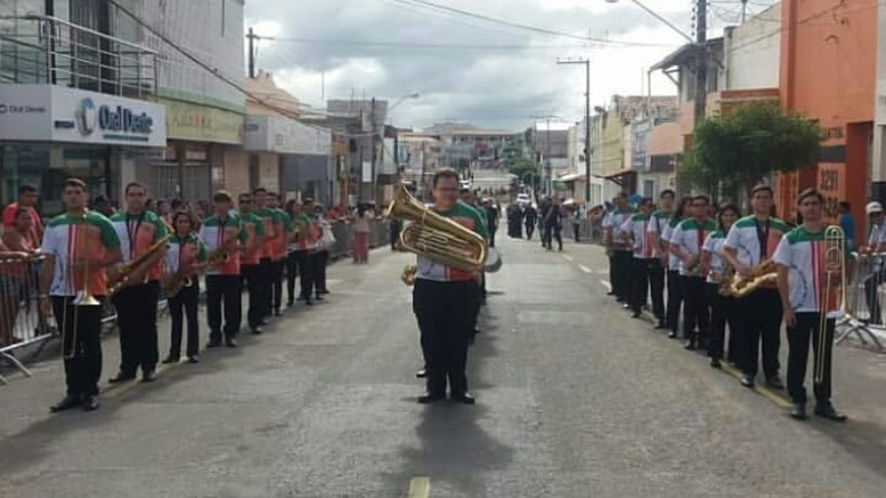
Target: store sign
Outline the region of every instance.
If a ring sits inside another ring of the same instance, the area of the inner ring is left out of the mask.
[[[165,110],[163,106],[150,102],[52,85],[0,85],[0,135],[5,139],[13,140],[160,147],[166,146],[166,135],[164,127],[156,124],[165,122]]]
[[[244,121],[243,114],[208,106],[167,99],[159,99],[166,106],[166,130],[168,137],[172,139],[235,144],[241,144],[243,140]]]
[[[281,154],[320,155],[331,155],[333,151],[331,130],[316,126],[310,126],[293,119],[277,116],[253,115],[247,115],[245,119],[245,129],[244,148],[249,151],[264,152],[273,152]]]

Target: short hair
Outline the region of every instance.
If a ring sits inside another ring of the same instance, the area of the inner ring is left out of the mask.
[[[840,201],[839,204],[839,206],[841,209],[849,211],[851,208],[851,206],[849,202],[845,201]]]
[[[228,203],[232,202],[231,196],[227,191],[223,190],[219,190],[214,194],[213,198],[213,202],[217,203],[220,202],[228,202]]]
[[[256,195],[260,193],[263,193],[267,194],[268,192],[268,190],[266,188],[262,187],[258,187],[253,190],[253,194]]]
[[[171,219],[172,224],[174,228],[178,218],[184,216],[188,221],[191,227],[195,226],[194,220],[189,212],[185,210],[177,210],[173,215]]]
[[[166,199],[160,199],[156,200],[156,206],[158,207],[162,204],[169,204],[169,201]]]
[[[37,193],[37,189],[34,185],[28,184],[24,184],[19,187],[18,191],[18,195],[21,195],[25,193]]]
[[[310,197],[303,198],[302,205],[306,205],[311,204],[314,202],[314,199]]]
[[[95,206],[106,205],[110,205],[110,201],[107,196],[103,195],[99,195],[94,198],[93,203]]]
[[[445,178],[450,178],[458,181],[460,178],[458,174],[454,169],[448,168],[442,168],[437,170],[434,174],[432,181],[432,187],[436,187],[440,179]]]
[[[239,194],[238,195],[238,200],[245,198],[252,198],[252,194],[251,194],[248,192],[243,192]]]
[[[666,196],[670,196],[672,199],[676,197],[676,194],[674,190],[670,189],[666,189],[662,191],[661,191],[659,195],[659,198],[663,198]]]
[[[177,211],[183,204],[183,202],[179,199],[172,199],[170,202],[170,209],[174,211]]]
[[[652,205],[653,203],[653,199],[650,197],[642,197],[638,205]]]
[[[131,188],[139,188],[143,190],[147,193],[147,188],[142,184],[138,182],[131,182],[126,185],[126,186],[124,190],[124,194],[128,194]]]
[[[615,198],[621,198],[626,199],[628,198],[628,194],[625,192],[621,192],[617,194]]]
[[[815,188],[811,187],[801,191],[798,195],[797,201],[797,205],[800,206],[805,199],[809,197],[816,197],[820,203],[824,204],[824,196]]]
[[[79,188],[85,192],[87,191],[87,187],[86,183],[82,180],[78,178],[68,178],[64,183],[64,188],[73,187]]]
[[[764,192],[762,191],[768,192],[771,197],[774,196],[774,192],[771,186],[764,184],[759,184],[752,188],[751,194],[751,198],[759,192]]]
[[[692,199],[693,202],[698,201],[703,201],[707,204],[710,204],[710,198],[704,194],[700,194],[695,196]]]
[[[276,192],[272,191],[265,191],[267,192],[267,196],[272,197],[278,197],[278,195]]]

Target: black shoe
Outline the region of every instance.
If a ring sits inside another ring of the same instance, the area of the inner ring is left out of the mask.
[[[722,367],[721,360],[716,358],[712,358],[710,362],[710,366],[713,368],[717,369],[721,369]]]
[[[81,405],[83,401],[82,397],[78,395],[69,395],[71,394],[65,396],[62,400],[55,404],[50,407],[50,411],[53,413],[64,411]]]
[[[847,420],[847,416],[835,410],[835,408],[830,404],[822,406],[817,405],[814,411],[815,415],[832,421],[839,422],[844,422]]]
[[[330,294],[330,292],[329,290],[324,288],[319,291],[320,294],[325,295]]]
[[[164,364],[170,364],[177,363],[181,360],[179,356],[170,355],[163,359],[161,363]]]
[[[432,393],[428,392],[418,397],[417,400],[420,404],[427,404],[437,402],[445,399],[445,395],[440,393]]]
[[[667,329],[667,324],[664,322],[659,321],[657,325],[654,326],[654,330],[660,330]]]
[[[116,376],[109,379],[109,383],[114,384],[120,383],[132,380],[136,378],[135,373],[128,373],[120,371]]]
[[[82,406],[82,410],[89,412],[97,410],[100,406],[99,401],[97,395],[87,395],[83,397]]]
[[[684,349],[691,351],[697,350],[697,346],[696,342],[689,340],[684,345]]]
[[[774,375],[767,378],[766,382],[769,387],[773,389],[780,390],[784,390],[784,385],[778,375]]]
[[[632,306],[628,303],[624,302],[622,305],[622,308],[625,309],[630,309],[631,307]]]
[[[225,344],[228,348],[234,348],[238,347],[237,340],[233,337],[231,337],[226,339]]]
[[[306,305],[311,306],[314,304],[310,298],[307,298],[304,300]]]
[[[748,388],[754,388],[755,384],[753,376],[747,374],[743,374],[740,380],[741,385]]]
[[[671,331],[668,335],[667,337],[671,339],[675,339],[679,337],[678,336],[677,332]]]
[[[281,309],[276,309],[274,312],[274,316],[277,317],[283,316],[282,315],[282,313]]]
[[[426,369],[420,369],[422,370],[418,370],[415,375],[417,379],[418,378],[425,378],[427,377],[427,373]]]
[[[806,404],[802,402],[798,402],[793,404],[793,406],[789,412],[789,416],[794,419],[799,420],[807,420]]]
[[[157,375],[155,371],[156,370],[150,369],[144,371],[142,377],[141,382],[146,383],[151,383],[156,381],[157,379]]]
[[[215,348],[221,346],[221,342],[220,338],[216,337],[211,337],[209,342],[208,342],[206,347],[209,348]]]
[[[630,314],[631,318],[637,319],[640,318],[641,314],[640,312],[634,311]]]
[[[191,355],[193,356],[189,356],[187,361],[192,364],[199,363],[199,357],[196,355]]]
[[[302,296],[298,296],[296,299],[296,301],[304,301],[304,297]]]
[[[320,295],[319,293],[315,295],[315,300],[320,301],[324,300],[324,299],[321,294]]]
[[[286,305],[287,307],[291,307],[294,306],[294,301],[287,301]]]
[[[471,405],[475,404],[475,399],[470,393],[466,392],[461,392],[459,393],[453,393],[450,397],[452,401],[464,404],[471,404]]]
[[[260,326],[252,326],[251,329],[252,334],[257,335],[258,335],[262,334],[263,330],[262,329]]]

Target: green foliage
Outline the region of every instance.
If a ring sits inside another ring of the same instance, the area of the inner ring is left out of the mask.
[[[518,181],[528,184],[533,183],[537,185],[540,184],[540,176],[538,173],[539,168],[534,162],[529,159],[522,157],[516,157],[506,161],[508,172],[517,176]]]
[[[822,131],[817,124],[798,114],[785,112],[778,105],[771,103],[753,103],[739,106],[727,116],[709,118],[698,125],[695,130],[692,149],[683,158],[685,177],[691,185],[715,195],[722,195],[736,200],[739,192],[745,192],[774,172],[789,172],[814,164],[818,161]]]

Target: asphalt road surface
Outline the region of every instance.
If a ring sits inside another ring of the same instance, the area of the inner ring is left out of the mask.
[[[729,373],[711,370],[703,356],[687,352],[640,320],[633,320],[605,294],[605,259],[599,248],[568,244],[564,253],[542,251],[537,242],[503,240],[504,268],[489,278],[490,297],[481,322],[482,331],[471,351],[469,378],[477,405],[418,405],[414,398],[424,390],[413,374],[421,363],[410,292],[398,279],[410,256],[375,250],[368,265],[337,264],[330,268],[331,295],[321,306],[293,308],[258,337],[243,335],[240,348],[204,351],[200,365],[183,364],[164,369],[155,385],[134,383],[104,391],[101,409],[93,413],[71,412],[49,416],[46,408],[63,393],[59,359],[35,365],[33,378],[14,377],[10,386],[0,387],[0,490],[2,498],[49,497],[352,497],[356,498],[607,497],[884,497],[886,490],[886,360],[874,353],[850,346],[838,347],[834,402],[852,418],[842,426],[816,419],[802,424],[787,417],[776,393],[745,390]],[[117,341],[113,336],[104,342],[106,357],[102,383],[115,372]]]

